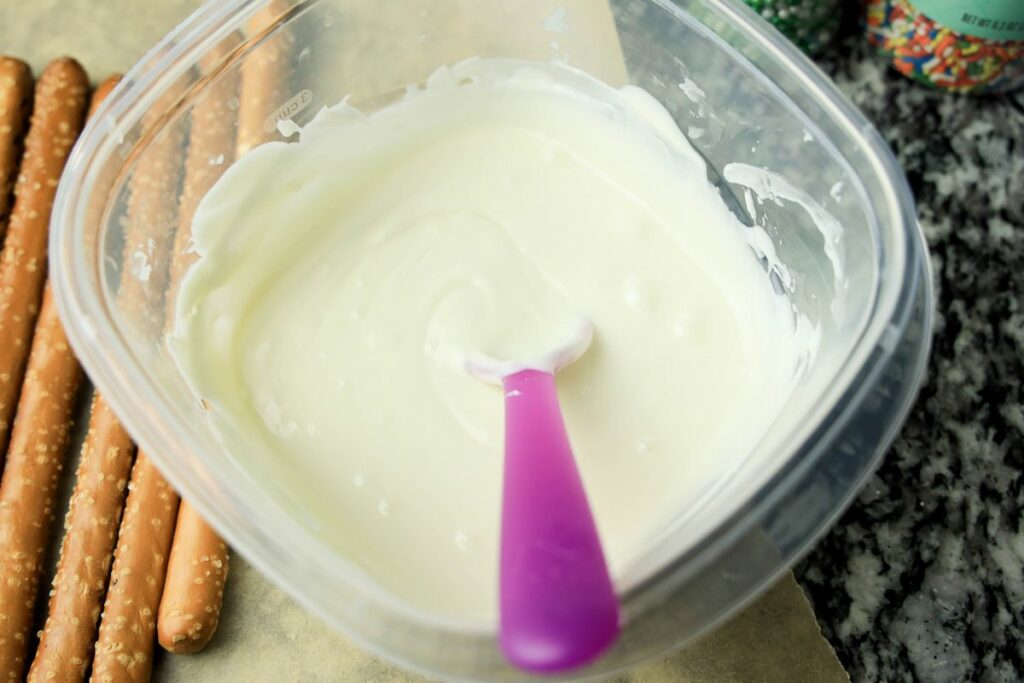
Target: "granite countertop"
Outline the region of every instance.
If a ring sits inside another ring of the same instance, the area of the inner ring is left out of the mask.
[[[910,418],[881,467],[840,522],[797,569],[797,577],[811,597],[820,624],[854,681],[1016,681],[1024,677],[1024,330],[1024,95],[968,97],[931,91],[891,71],[858,39],[852,38],[821,65],[882,132],[905,171],[916,198],[919,219],[929,242],[938,309],[929,375]]]

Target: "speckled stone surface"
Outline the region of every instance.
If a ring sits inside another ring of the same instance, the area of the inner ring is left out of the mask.
[[[905,170],[917,200],[918,215],[930,245],[938,308],[930,374],[907,424],[880,469],[836,527],[798,569],[797,576],[812,599],[818,619],[854,681],[1015,681],[1024,679],[1024,390],[1024,94],[974,99],[930,91],[890,71],[859,40],[849,40],[840,55],[822,65],[882,132]]]

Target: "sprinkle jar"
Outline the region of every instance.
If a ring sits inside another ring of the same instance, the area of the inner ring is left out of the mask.
[[[1008,91],[1024,85],[1024,0],[867,0],[866,31],[868,40],[891,59],[893,67],[905,75],[930,86],[956,92],[994,93]]]

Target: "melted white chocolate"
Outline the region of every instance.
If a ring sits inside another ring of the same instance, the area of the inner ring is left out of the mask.
[[[686,545],[684,520],[727,513],[732,502],[707,497],[720,476],[742,465],[794,387],[801,356],[814,352],[812,336],[797,332],[790,301],[774,291],[750,244],[753,231],[735,220],[707,180],[705,166],[659,103],[637,87],[613,89],[567,66],[475,59],[441,71],[399,101],[367,116],[344,103],[321,112],[294,144],[272,143],[256,149],[231,168],[203,200],[194,220],[194,247],[201,257],[189,272],[180,295],[172,342],[180,368],[197,394],[207,400],[225,446],[238,454],[259,447],[286,461],[316,513],[316,532],[393,595],[422,611],[471,623],[494,624],[503,434],[502,391],[465,373],[466,357],[529,358],[557,345],[583,316],[593,324],[593,345],[557,378],[566,423],[617,584],[625,588],[655,568],[645,558],[668,542]]]

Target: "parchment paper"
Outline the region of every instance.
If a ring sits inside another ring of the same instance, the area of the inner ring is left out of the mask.
[[[220,629],[211,646],[202,654],[186,656],[158,655],[154,679],[159,682],[246,682],[264,681],[393,683],[425,680],[385,664],[350,643],[304,611],[238,556],[233,558]],[[619,683],[728,683],[735,682],[838,683],[850,680],[820,632],[806,599],[789,573],[770,591],[702,640],[662,660],[647,665],[615,680]],[[96,82],[113,72],[123,72],[200,3],[195,0],[36,0],[0,2],[0,52],[26,59],[37,74],[51,58],[67,54],[81,61]],[[563,0],[556,4],[573,5],[580,11],[608,12],[598,0]],[[595,31],[611,19],[595,18]],[[535,0],[546,6],[557,0]],[[73,462],[64,471],[75,472]],[[88,416],[82,415],[79,424],[84,425]]]
[[[190,656],[162,656],[157,665],[156,681],[191,682],[205,681],[242,682],[265,681],[391,683],[412,683],[427,680],[382,663],[324,626],[246,564],[236,561],[232,568],[220,630],[212,644],[202,654]],[[847,683],[849,679],[821,634],[805,597],[790,574],[730,621],[693,645],[614,680],[619,683]]]

